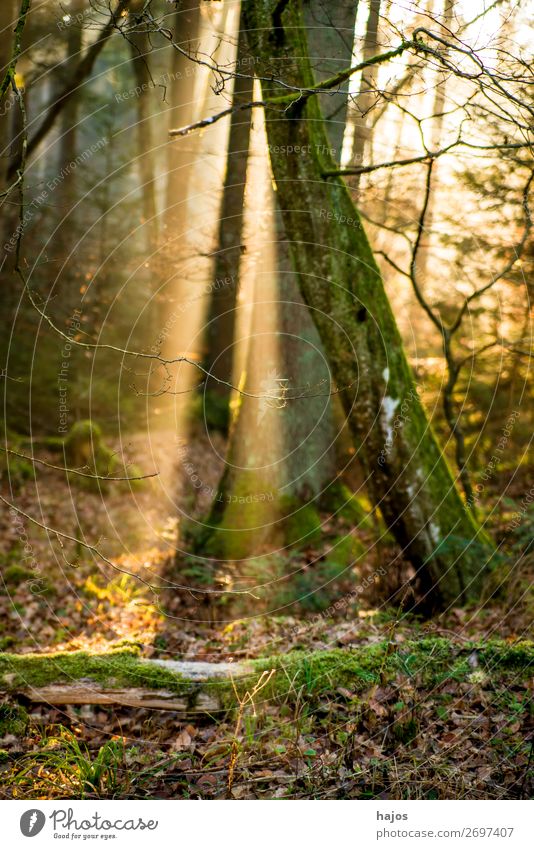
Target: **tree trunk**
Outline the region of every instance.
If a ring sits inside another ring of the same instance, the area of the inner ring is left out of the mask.
[[[137,160],[139,172],[142,201],[142,213],[143,223],[146,229],[146,244],[149,260],[153,262],[153,254],[156,249],[158,238],[158,228],[155,189],[155,169],[152,136],[152,128],[150,112],[150,101],[152,92],[150,69],[148,63],[152,48],[146,31],[130,35],[129,40],[134,74],[136,86],[140,88],[140,93],[136,99],[137,119]]]
[[[15,15],[14,0],[4,0],[0,5],[0,31],[2,35],[0,42],[0,79],[2,79],[12,58],[13,40],[13,32],[16,22]],[[9,118],[13,95],[10,87],[0,100],[0,191],[5,189],[7,184],[7,149],[10,142],[10,135],[9,131],[10,123]]]
[[[494,552],[492,544],[464,507],[448,465],[436,441],[421,403],[374,256],[344,181],[339,178],[323,178],[323,171],[336,168],[328,152],[325,125],[315,96],[301,97],[289,108],[268,107],[265,112],[272,168],[299,284],[322,339],[368,481],[371,499],[382,513],[404,553],[416,569],[417,585],[429,604],[454,603],[477,595],[485,568]],[[280,18],[275,2],[252,0],[245,5],[245,17],[258,74],[278,77],[305,90],[313,84],[300,3],[285,6]],[[263,85],[263,97],[288,93],[275,83]],[[309,149],[309,156],[298,154],[279,155],[274,151],[293,149]]]
[[[281,369],[284,377],[289,377],[289,394],[306,396],[286,405],[281,412],[285,459],[280,489],[285,499],[297,508],[318,498],[324,507],[339,506],[338,491],[334,500],[329,495],[337,474],[336,451],[337,434],[329,392],[330,372],[322,343],[309,311],[303,301],[291,262],[290,250],[277,197],[275,192],[277,231],[280,348]],[[358,0],[344,0],[333,5],[325,0],[310,0],[302,7],[315,83],[331,77],[351,64]],[[325,124],[332,157],[339,163],[342,153],[348,98],[348,81],[332,92],[323,94],[319,98],[325,117]]]
[[[424,238],[421,243],[417,259],[417,268],[420,280],[424,283],[428,275],[428,269],[431,259],[432,231],[434,223],[435,213],[436,186],[439,186],[438,172],[440,164],[439,159],[435,159],[433,167],[432,176],[432,183],[427,203],[425,217],[425,231]],[[447,75],[440,68],[436,73],[434,82],[435,88],[431,125],[431,136],[429,148],[433,152],[439,149],[442,141],[444,120],[445,115]],[[443,11],[443,25],[440,29],[442,37],[446,39],[451,30],[454,14],[454,0],[444,0]]]
[[[272,270],[256,281],[256,302],[243,388],[250,393],[262,392],[273,397],[260,400],[247,397],[239,399],[228,451],[227,463],[208,523],[213,527],[200,537],[204,551],[233,560],[290,545],[308,543],[318,536],[321,525],[316,503],[318,499],[327,510],[334,500],[332,486],[336,479],[336,434],[329,395],[330,373],[319,335],[301,296],[291,261],[276,193],[269,192],[265,220],[269,219],[276,239]],[[343,2],[332,17],[323,0],[314,0],[307,5],[307,25],[316,46],[314,68],[317,79],[337,73],[351,61],[353,37],[357,2]],[[239,268],[242,238],[244,181],[234,195],[235,208],[222,211],[220,238],[223,247],[230,232],[234,276]],[[327,121],[332,155],[341,157],[347,89],[325,96],[333,117]],[[227,351],[227,365],[219,377],[230,379],[234,330],[232,312],[217,345]],[[235,288],[219,297],[219,310],[224,297],[235,304]],[[232,125],[243,126],[243,112],[232,115]],[[252,86],[249,81],[242,100],[252,100]],[[305,396],[287,405],[284,394]],[[232,268],[225,267],[217,275],[231,277]],[[335,508],[342,506],[336,486]],[[242,90],[245,83],[238,77],[234,83]],[[240,179],[244,180],[246,167],[244,162]],[[243,50],[241,33],[238,61]],[[250,126],[247,122],[247,149]],[[267,243],[261,251],[270,252]],[[268,441],[261,436],[269,432]]]
[[[316,82],[333,76],[350,65],[353,51],[356,16],[358,10],[359,0],[336,0],[335,4],[328,0],[309,0],[303,4],[304,21],[307,33],[311,67]],[[327,123],[327,133],[332,156],[339,163],[341,159],[346,122],[349,85],[347,81],[330,92],[324,93],[319,97],[322,112]]]
[[[362,71],[359,93],[355,103],[354,128],[351,161],[354,166],[362,166],[365,149],[371,138],[371,130],[368,123],[368,114],[371,109],[376,98],[376,83],[378,75],[378,66],[374,65]],[[378,31],[381,0],[370,0],[370,6],[364,43],[362,60],[367,61],[378,53]],[[360,175],[354,175],[351,181],[351,186],[357,191],[359,187]]]
[[[230,397],[230,387],[216,380],[231,382],[232,376],[237,295],[239,283],[241,261],[246,179],[251,127],[251,110],[233,112],[231,119],[227,155],[226,171],[220,209],[217,245],[206,327],[206,352],[204,362],[205,367],[215,379],[209,382],[205,397],[208,415],[210,404],[223,425],[227,420],[227,410]],[[248,58],[245,35],[240,24],[236,60],[238,71],[246,76],[235,77],[232,104],[236,105],[251,101],[253,96],[253,72],[247,62]]]
[[[170,358],[175,357],[176,345],[174,334],[166,332],[163,318],[170,313],[171,318],[178,305],[184,302],[188,296],[183,287],[181,264],[185,256],[189,186],[197,156],[198,136],[192,135],[173,139],[167,146],[165,195],[161,229],[166,241],[159,255],[162,268],[162,280],[166,279],[157,298],[157,311],[162,320],[158,341],[162,354]],[[169,77],[166,94],[170,107],[167,114],[169,129],[189,125],[195,117],[194,84],[194,74],[197,68],[193,61],[173,46],[168,73]],[[201,18],[200,13],[200,0],[184,0],[176,10],[172,24],[174,42],[185,52],[194,55],[199,46]]]
[[[74,208],[78,197],[78,177],[76,168],[68,168],[69,163],[76,159],[78,136],[79,96],[68,100],[62,114],[60,135],[58,143],[59,155],[58,173],[66,175],[58,191],[59,200],[57,214],[59,219],[54,239],[54,251],[63,265],[79,235],[76,225],[77,212]],[[79,305],[79,285],[73,285],[79,268],[79,260],[72,257],[70,263],[63,266],[58,288],[60,295],[61,311],[63,321],[71,316],[75,307]],[[61,76],[58,88],[63,89],[68,82],[80,58],[82,47],[82,29],[77,23],[69,25],[67,38],[66,55],[60,69]],[[76,0],[70,7],[70,12],[75,20],[84,7],[84,0]]]
[[[195,158],[195,136],[188,136],[174,139],[168,146],[167,165],[166,206],[167,229],[172,235],[176,235],[176,227],[181,237],[183,223],[186,218],[186,203],[188,192],[188,176]],[[170,129],[187,125],[193,121],[194,101],[192,97],[192,73],[196,67],[193,62],[176,49],[172,48],[168,94],[171,106],[168,115]],[[181,49],[194,54],[198,46],[200,27],[200,0],[184,0],[174,15],[174,40]]]

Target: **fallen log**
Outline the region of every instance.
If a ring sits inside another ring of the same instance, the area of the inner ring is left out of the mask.
[[[134,650],[109,652],[103,655],[90,655],[79,652],[69,653],[14,655],[0,655],[0,672],[10,665],[13,671],[3,672],[0,689],[25,698],[32,702],[46,703],[52,705],[115,705],[176,711],[189,714],[197,712],[212,713],[224,708],[221,692],[223,688],[214,686],[218,682],[231,685],[232,680],[252,674],[252,667],[244,663],[212,663],[195,661],[151,660],[140,657]]]
[[[78,705],[87,704],[114,705],[175,711],[188,714],[198,712],[209,713],[219,711],[222,707],[221,701],[216,692],[202,689],[202,684],[206,685],[218,680],[230,680],[250,673],[252,669],[244,664],[195,662],[191,661],[154,660],[150,661],[140,658],[139,664],[150,662],[177,676],[177,680],[183,680],[195,686],[181,698],[175,692],[163,689],[123,688],[104,687],[90,680],[81,680],[73,684],[55,684],[38,688],[30,687],[26,688],[19,692],[33,702],[47,703],[51,705]]]
[[[341,691],[357,698],[376,684],[409,679],[418,687],[438,686],[450,679],[478,686],[506,680],[530,680],[534,671],[534,643],[525,641],[511,644],[495,640],[482,645],[467,642],[457,643],[437,638],[422,638],[397,644],[391,641],[348,648],[313,652],[296,651],[283,655],[237,663],[227,662],[213,663],[142,658],[135,649],[121,649],[98,655],[83,652],[44,654],[17,654],[0,653],[0,693],[52,705],[84,704],[117,705],[176,711],[184,714],[197,713],[210,714],[235,708],[254,687],[264,674],[272,670],[267,686],[261,691],[261,700],[271,699],[289,701],[302,697],[313,700]]]

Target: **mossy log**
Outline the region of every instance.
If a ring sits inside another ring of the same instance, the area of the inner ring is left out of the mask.
[[[185,714],[213,714],[235,708],[269,671],[273,673],[255,702],[257,709],[261,700],[290,701],[304,698],[311,702],[344,688],[359,700],[374,684],[399,683],[408,678],[418,688],[434,687],[448,680],[469,682],[474,686],[499,680],[529,680],[534,674],[534,643],[525,641],[511,645],[501,641],[491,641],[482,646],[471,643],[456,644],[444,639],[423,638],[396,644],[389,642],[362,646],[352,649],[335,649],[309,653],[301,651],[239,663],[226,662],[218,663],[144,659],[131,649],[95,655],[82,652],[46,654],[0,654],[0,693],[52,705],[81,704],[117,705],[176,711]]]

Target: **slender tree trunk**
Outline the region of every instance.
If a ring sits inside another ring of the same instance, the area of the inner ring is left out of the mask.
[[[76,214],[73,210],[77,200],[78,177],[76,168],[70,169],[66,166],[77,157],[79,98],[75,97],[68,100],[61,117],[61,128],[60,132],[58,173],[66,175],[59,189],[59,198],[58,211],[59,221],[54,240],[54,250],[63,263],[73,244],[73,235],[77,232],[76,223]],[[61,68],[60,88],[63,89],[68,82],[76,65],[80,60],[82,45],[82,28],[76,23],[68,28],[66,56]],[[68,281],[62,280],[60,301],[63,317],[71,316],[73,309],[79,301],[79,285],[74,285],[76,270],[72,261],[72,265],[67,265],[63,272]],[[75,20],[84,7],[84,0],[76,0],[69,9]]]
[[[323,178],[324,171],[335,167],[331,158],[322,152],[326,145],[326,131],[316,97],[310,96],[282,109],[268,108],[265,112],[273,173],[303,297],[310,308],[328,356],[361,461],[368,477],[371,500],[378,506],[404,553],[416,569],[418,588],[432,604],[452,603],[477,594],[485,568],[495,549],[464,507],[447,463],[438,445],[416,391],[415,383],[373,253],[345,184],[340,178]],[[287,82],[306,90],[313,82],[300,4],[290,3],[279,16],[276,3],[267,0],[249,0],[244,11],[258,74],[280,76]],[[278,150],[309,146],[310,155],[278,155]],[[282,94],[280,86],[263,84],[263,97]],[[270,36],[275,25],[276,38]]]
[[[366,146],[371,142],[372,131],[369,125],[368,114],[376,100],[376,85],[378,74],[378,65],[368,67],[362,73],[360,87],[355,106],[354,123],[354,133],[351,160],[354,166],[362,166]],[[369,12],[363,50],[362,60],[366,61],[373,57],[378,51],[378,41],[379,21],[381,0],[370,0]],[[351,181],[351,185],[355,190],[359,190],[360,175],[354,175]]]
[[[195,136],[187,136],[182,138],[178,137],[168,145],[166,197],[166,228],[172,235],[181,234],[186,217],[186,201],[188,193],[188,176],[195,159]],[[195,104],[192,95],[193,79],[192,75],[196,68],[193,62],[173,47],[170,68],[170,78],[167,95],[171,105],[168,115],[170,129],[187,125],[193,120]],[[184,51],[194,54],[198,47],[200,27],[200,0],[183,0],[175,14],[173,30],[175,43]]]
[[[176,348],[172,334],[165,334],[163,317],[185,299],[180,268],[185,255],[187,220],[187,206],[191,175],[197,158],[198,136],[192,135],[174,139],[167,145],[166,182],[161,232],[166,239],[159,256],[167,280],[157,297],[158,313],[161,317],[159,334],[163,334],[161,349],[163,356],[174,357]],[[166,97],[170,104],[168,112],[168,125],[170,129],[190,124],[195,117],[194,77],[197,67],[194,62],[176,48],[171,48]],[[174,42],[187,54],[194,55],[199,47],[201,19],[200,12],[200,0],[184,0],[177,8],[171,23]]]
[[[435,216],[436,185],[438,184],[439,159],[435,159],[432,174],[432,185],[428,200],[425,217],[425,237],[421,244],[418,256],[418,271],[420,279],[424,282],[428,274],[428,268],[431,255],[432,232]],[[434,151],[439,149],[443,138],[444,113],[446,105],[446,88],[447,76],[439,69],[436,74],[434,99],[432,112],[431,137],[429,148]],[[442,37],[447,38],[454,16],[454,0],[444,0],[442,19],[443,17]]]
[[[150,258],[156,249],[158,238],[158,229],[155,187],[155,168],[152,135],[152,126],[150,112],[150,99],[153,92],[151,74],[149,64],[149,55],[152,49],[146,31],[131,35],[129,40],[131,50],[132,64],[136,86],[142,91],[136,99],[137,121],[136,130],[137,134],[138,164],[142,197],[142,215],[146,230],[146,246]]]
[[[11,328],[13,313],[20,296],[19,281],[14,271],[17,231],[19,224],[19,186],[16,186],[9,194],[0,199],[0,267],[2,290],[3,325]],[[0,102],[0,191],[4,191],[16,181],[16,175],[9,175],[10,164],[21,155],[22,141],[20,134],[23,124],[19,104],[10,84]],[[6,0],[0,4],[0,79],[3,79],[11,60],[15,41],[14,32],[22,10],[21,4],[12,0]],[[27,99],[21,79],[21,66],[24,60],[21,56],[16,65],[17,83],[25,103]]]
[[[2,79],[11,59],[13,44],[13,31],[16,23],[14,1],[10,0],[4,0],[0,5],[0,79]],[[4,190],[7,183],[7,149],[10,142],[9,128],[10,124],[9,118],[11,101],[13,96],[10,87],[0,99],[0,190]]]
[[[163,322],[159,297],[160,279],[158,258],[158,225],[156,195],[156,172],[152,133],[153,121],[151,114],[151,100],[155,96],[150,65],[152,48],[148,34],[142,31],[129,35],[132,68],[136,86],[140,92],[135,100],[137,116],[136,130],[137,152],[137,170],[139,178],[139,189],[141,196],[141,215],[146,259],[145,265],[146,288],[152,295],[149,313],[150,328],[157,333]],[[142,4],[134,3],[131,8],[134,12],[142,8]]]
[[[219,227],[206,329],[206,342],[205,367],[215,379],[210,381],[205,403],[210,404],[211,392],[219,401],[214,400],[214,409],[227,407],[230,396],[230,388],[216,379],[231,383],[237,296],[241,262],[246,179],[251,127],[251,110],[233,112],[231,119],[227,155],[226,170],[219,216]],[[236,61],[240,73],[246,76],[235,77],[232,103],[236,105],[253,100],[253,70],[247,62],[248,57],[244,33],[240,25]],[[227,418],[221,409],[221,422]]]

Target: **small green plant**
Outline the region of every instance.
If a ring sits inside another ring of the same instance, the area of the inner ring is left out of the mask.
[[[10,734],[20,736],[25,733],[28,723],[28,715],[25,709],[21,706],[5,702],[0,704],[0,738]]]
[[[34,792],[39,784],[47,785],[60,786],[62,793],[71,798],[106,798],[125,795],[130,785],[130,773],[126,761],[126,751],[122,739],[113,739],[105,743],[95,755],[69,730],[60,726],[56,735],[44,738],[44,746],[41,750],[24,758],[8,777],[7,783],[23,793],[30,789]]]
[[[6,584],[11,587],[17,586],[35,577],[35,573],[25,567],[18,564],[12,564],[2,569],[2,575]]]
[[[94,475],[99,477],[86,477],[73,473],[67,474],[71,483],[91,491],[107,491],[106,477],[128,478],[124,481],[116,481],[114,485],[128,489],[132,487],[136,488],[143,487],[144,481],[139,479],[142,475],[142,471],[138,466],[125,463],[123,459],[109,448],[106,444],[100,426],[91,420],[83,420],[75,423],[65,438],[64,445],[65,460],[68,467]]]

